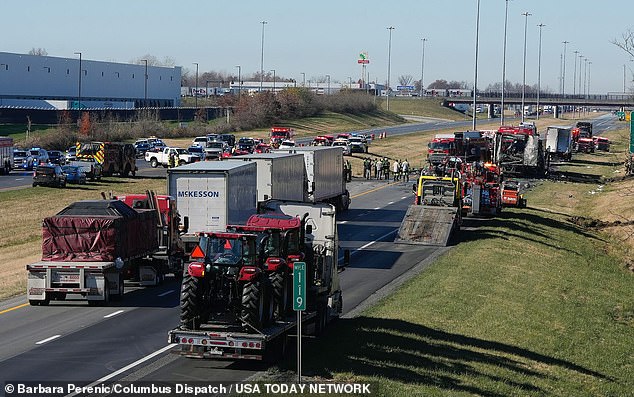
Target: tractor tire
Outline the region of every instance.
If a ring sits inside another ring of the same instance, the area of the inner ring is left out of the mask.
[[[285,317],[288,308],[289,294],[289,290],[287,287],[287,283],[288,277],[286,276],[286,272],[274,272],[269,275],[269,280],[272,288],[273,308],[273,314],[272,316],[274,320],[281,320]]]
[[[202,289],[200,284],[201,280],[186,273],[185,273],[183,277],[181,288],[180,306],[181,310],[180,317],[180,323],[182,327],[194,330],[198,329],[200,326],[201,313],[200,302],[200,296]]]
[[[245,283],[243,287],[242,302],[241,319],[244,325],[249,325],[257,329],[261,329],[265,322],[265,315],[264,304],[265,299],[262,282],[259,280]]]

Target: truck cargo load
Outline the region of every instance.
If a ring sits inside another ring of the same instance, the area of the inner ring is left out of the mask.
[[[118,200],[99,200],[97,201],[82,201],[71,204],[54,216],[45,218],[43,222],[42,261],[73,262],[95,262],[114,261],[118,258],[132,258],[146,255],[158,249],[158,240],[154,238],[147,238],[148,235],[155,236],[157,222],[156,211],[142,210],[136,211]]]
[[[307,193],[306,189],[307,183],[305,175],[304,158],[301,154],[275,153],[255,153],[229,159],[232,161],[238,161],[255,162],[257,165],[257,182],[258,202],[274,199],[296,201],[306,201],[307,197]]]
[[[306,146],[302,147],[295,147],[291,149],[278,149],[273,152],[281,153],[302,154],[304,157],[305,175],[307,182],[307,201],[312,203],[325,202],[333,204],[339,211],[348,209],[350,203],[350,199],[343,173],[343,150],[339,147]]]
[[[546,152],[552,157],[558,157],[562,159],[569,160],[571,159],[572,155],[573,144],[571,128],[567,127],[552,126],[547,128],[546,143]]]

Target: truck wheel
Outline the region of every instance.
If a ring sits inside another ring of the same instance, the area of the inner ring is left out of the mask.
[[[150,161],[150,166],[153,168],[157,168],[159,163],[158,162],[156,158],[152,158]]]
[[[272,288],[273,303],[274,307],[273,312],[273,318],[276,320],[282,320],[286,315],[289,297],[287,285],[287,279],[286,272],[274,272],[268,277]]]
[[[249,325],[257,329],[261,329],[264,323],[265,318],[264,309],[264,301],[263,286],[260,280],[245,283],[243,288],[242,301],[241,319],[244,324]]]
[[[187,162],[183,160],[180,160],[178,164],[179,166],[183,166],[183,165],[187,164]]]
[[[199,328],[200,324],[200,312],[201,314],[199,303],[200,280],[186,273],[183,276],[181,288],[180,309],[181,307],[180,320],[181,326],[187,328],[195,330]]]

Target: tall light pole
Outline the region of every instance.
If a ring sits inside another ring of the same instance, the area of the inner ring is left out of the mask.
[[[305,72],[301,72],[303,78],[302,83],[302,87],[305,87],[306,80],[305,76]]]
[[[195,62],[192,64],[196,65],[196,69],[195,86],[195,107],[198,108],[197,102],[198,96],[198,80],[199,64]]]
[[[507,32],[508,10],[508,4],[509,0],[505,0],[505,14],[504,29],[503,52],[503,57],[502,80],[501,103],[501,124],[499,125],[504,125],[505,99],[505,90],[506,68],[506,59],[507,37]]]
[[[387,81],[387,85],[386,89],[387,99],[386,106],[388,112],[389,110],[389,104],[390,88],[390,84],[391,62],[391,44],[392,32],[395,28],[391,26],[387,28],[389,31],[388,57],[388,62]]]
[[[275,69],[271,69],[271,70],[273,73],[273,93],[275,93],[276,87],[276,71]]]
[[[562,96],[565,96],[565,82],[566,62],[566,54],[567,44],[571,42],[567,41],[563,41],[562,43],[564,44],[563,57],[563,63],[562,82]]]
[[[583,55],[579,54],[579,87],[578,92],[581,96],[582,92],[582,64],[584,57]]]
[[[261,65],[260,86],[260,92],[262,91],[263,83],[263,67],[264,47],[264,41],[265,25],[269,22],[265,21],[261,21],[262,26],[261,43]]]
[[[576,94],[576,69],[577,59],[579,52],[580,51],[576,50],[574,51],[575,57],[574,67],[573,80],[573,96],[577,95]]]
[[[240,65],[236,65],[236,68],[238,68],[238,84],[239,84],[238,88],[239,100],[241,96],[241,88],[242,84],[241,77],[241,67]]]
[[[542,28],[547,25],[541,23],[538,25],[539,29],[539,35],[538,58],[538,81],[537,96],[537,100],[536,119],[539,120],[540,108],[540,101],[541,79],[541,59],[542,37]]]
[[[480,5],[480,0],[477,0],[476,19],[475,49],[475,54],[474,77],[473,94],[472,117],[473,115],[472,124],[472,128],[475,132],[476,128],[476,112],[477,90],[478,64],[479,35],[479,27]]]
[[[429,40],[425,38],[423,38],[422,40],[421,38],[422,46],[422,51],[421,70],[420,91],[420,97],[422,100],[424,93],[424,87],[423,83],[424,73],[424,69],[425,49],[425,42]]]
[[[327,81],[327,94],[330,95],[330,79],[331,79],[330,75],[326,75]]]
[[[584,80],[583,84],[584,90],[584,98],[587,99],[587,79],[588,61],[589,61],[587,57],[584,60]]]
[[[525,18],[525,23],[524,42],[523,65],[523,81],[522,90],[521,117],[521,121],[524,122],[525,120],[525,116],[524,112],[525,106],[525,98],[526,76],[526,58],[527,36],[527,24],[528,16],[533,15],[528,12],[521,13]]]
[[[145,64],[144,81],[144,107],[147,107],[147,92],[148,72],[148,60],[146,59],[142,59],[141,62],[142,60]]]
[[[78,87],[78,109],[80,112],[81,108],[81,95],[82,75],[82,52],[76,52],[73,54],[78,54],[79,56],[79,66]]]
[[[625,95],[626,91],[626,64],[623,64],[623,92]]]
[[[587,82],[587,96],[589,99],[590,95],[590,86],[591,78],[590,80],[591,70],[591,66],[592,62],[588,62]]]

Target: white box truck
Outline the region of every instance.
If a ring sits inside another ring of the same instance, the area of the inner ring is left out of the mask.
[[[257,164],[257,183],[258,201],[261,202],[271,199],[305,202],[307,199],[307,193],[306,188],[307,184],[304,165],[304,157],[300,154],[278,153],[257,153],[253,154],[230,158],[231,161],[253,162]]]
[[[231,161],[222,162],[206,161],[168,169],[168,195],[175,197],[178,210],[187,232],[182,238],[185,245],[185,253],[189,254],[198,241],[197,232],[225,231],[228,224],[245,224],[249,216],[257,212],[257,172],[255,163]]]
[[[571,160],[573,145],[571,127],[551,126],[547,128],[546,141],[546,151],[550,157],[558,157],[565,160]]]
[[[350,197],[346,185],[343,172],[343,152],[341,147],[331,147],[305,146],[303,147],[295,147],[291,149],[278,149],[273,151],[280,153],[302,154],[304,157],[304,161],[307,183],[307,201],[313,203],[326,202],[334,205],[338,211],[347,210],[350,203]]]

